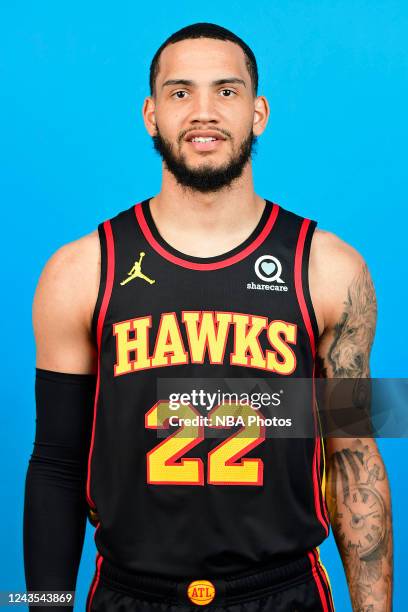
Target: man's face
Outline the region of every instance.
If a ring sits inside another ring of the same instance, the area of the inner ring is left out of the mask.
[[[251,80],[245,61],[245,55],[239,46],[231,42],[204,38],[181,41],[165,48],[160,57],[160,67],[156,82],[155,112],[156,132],[153,136],[154,147],[161,156],[167,168],[175,177],[180,184],[201,192],[217,191],[230,185],[232,181],[240,176],[251,155],[256,139],[253,129],[255,100],[253,96]]]

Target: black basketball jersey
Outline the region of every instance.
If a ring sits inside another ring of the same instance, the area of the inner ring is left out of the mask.
[[[324,458],[318,420],[311,396],[298,397],[297,413],[313,425],[314,436],[268,437],[262,424],[201,421],[199,417],[220,417],[228,411],[244,414],[247,408],[215,402],[211,409],[186,402],[177,416],[192,417],[190,421],[169,421],[177,412],[169,407],[169,398],[158,395],[158,380],[180,390],[180,382],[267,380],[275,384],[297,378],[313,380],[318,329],[308,284],[308,266],[311,240],[317,222],[302,217],[266,199],[262,217],[250,236],[239,246],[222,255],[204,258],[186,255],[169,245],[160,235],[152,217],[148,198],[98,225],[101,253],[101,281],[92,324],[98,350],[98,370],[93,429],[88,468],[87,493],[90,520],[96,525],[95,540],[99,556],[128,571],[157,574],[168,578],[219,577],[264,565],[275,565],[318,546],[329,534],[329,521],[324,499]],[[222,437],[206,435],[217,428]]]

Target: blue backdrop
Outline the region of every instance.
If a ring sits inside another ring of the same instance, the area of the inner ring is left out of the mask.
[[[34,435],[34,382],[35,350],[31,320],[31,306],[35,287],[45,262],[58,247],[93,230],[99,222],[160,190],[160,163],[142,123],[141,105],[148,92],[148,67],[155,50],[170,33],[195,21],[212,21],[235,31],[253,48],[260,67],[260,92],[266,95],[272,108],[269,126],[260,140],[254,163],[256,192],[298,213],[318,220],[320,227],[334,232],[358,249],[368,262],[378,293],[379,319],[372,359],[373,377],[406,377],[406,327],[404,323],[407,301],[406,270],[407,174],[407,53],[408,3],[390,0],[240,1],[193,3],[180,0],[170,9],[168,2],[142,3],[122,0],[119,4],[103,1],[14,1],[3,7],[0,29],[1,127],[0,172],[3,227],[1,245],[3,266],[3,346],[7,355],[3,376],[4,401],[1,412],[0,459],[2,475],[0,537],[1,544],[0,591],[24,590],[22,524],[24,479]],[[395,544],[396,610],[408,610],[408,593],[403,582],[408,570],[404,555],[408,544],[404,463],[408,444],[404,439],[379,441],[387,467],[393,493]],[[321,555],[330,575],[338,612],[351,611],[344,572],[332,535],[321,547]],[[82,610],[93,572],[95,555],[92,530],[89,525],[78,581],[76,610]]]

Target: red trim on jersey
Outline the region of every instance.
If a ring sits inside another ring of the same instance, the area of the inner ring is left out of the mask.
[[[315,358],[316,350],[315,338],[308,309],[304,295],[302,279],[302,269],[305,239],[311,222],[310,219],[304,219],[300,229],[295,253],[294,276],[296,294],[302,316],[308,335],[313,359]],[[312,408],[313,412],[315,428],[315,445],[312,466],[312,471],[314,495],[315,507],[317,518],[323,526],[328,537],[329,530],[327,514],[324,502],[321,495],[320,474],[320,465],[321,445],[320,436],[318,432],[315,405],[315,385],[314,381],[315,369],[313,366],[313,372],[312,381],[313,391],[312,400],[313,404]]]
[[[90,612],[94,595],[99,582],[101,566],[103,561],[103,557],[97,552],[96,559],[96,568],[93,580],[92,581],[89,594],[87,608],[87,612]]]
[[[313,358],[316,352],[315,339],[310,317],[304,296],[302,280],[302,267],[304,247],[306,235],[310,224],[310,219],[304,219],[302,223],[296,247],[294,272],[295,276],[295,285],[296,293],[302,315],[309,337]]]
[[[316,559],[313,552],[307,552],[312,568],[312,572],[319,594],[322,605],[323,612],[331,612],[332,609],[330,603],[328,603],[327,595],[326,594],[318,572],[316,568]]]
[[[175,264],[191,269],[203,271],[209,271],[223,268],[236,263],[248,256],[262,244],[274,226],[279,210],[279,205],[274,203],[270,214],[266,222],[264,227],[258,236],[245,248],[236,254],[223,260],[212,263],[201,263],[189,261],[175,255],[166,250],[154,237],[145,219],[140,202],[134,206],[136,218],[146,239],[150,244],[161,256]]]
[[[312,397],[316,440],[314,456],[314,461],[316,464],[316,473],[318,477],[318,484],[316,485],[315,492],[319,497],[323,511],[325,521],[326,525],[326,535],[330,534],[329,533],[329,519],[325,499],[323,498],[323,494],[321,486],[321,463],[320,465],[322,451],[321,446],[321,442],[320,433],[318,436],[318,427],[316,415],[317,405],[316,407],[315,384],[315,365],[314,363],[312,376],[313,380]]]
[[[88,470],[86,492],[87,501],[90,506],[96,509],[95,504],[91,498],[90,490],[91,463],[94,444],[97,407],[98,403],[100,384],[100,363],[101,347],[102,331],[105,317],[112,291],[114,277],[115,263],[114,243],[111,225],[109,220],[103,223],[107,244],[107,275],[105,289],[97,323],[96,337],[97,343],[97,377],[94,404],[94,409],[92,433],[88,463]]]
[[[315,558],[316,564],[315,563],[316,570],[319,574],[323,583],[323,587],[325,588],[326,592],[326,596],[328,603],[330,612],[334,612],[334,605],[332,597],[331,588],[328,582],[328,579],[320,561],[319,556],[316,549],[313,549],[313,554]]]

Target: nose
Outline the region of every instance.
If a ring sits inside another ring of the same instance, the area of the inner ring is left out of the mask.
[[[190,121],[194,123],[213,123],[218,121],[218,116],[214,96],[215,95],[208,91],[201,91],[194,94],[192,107]]]

